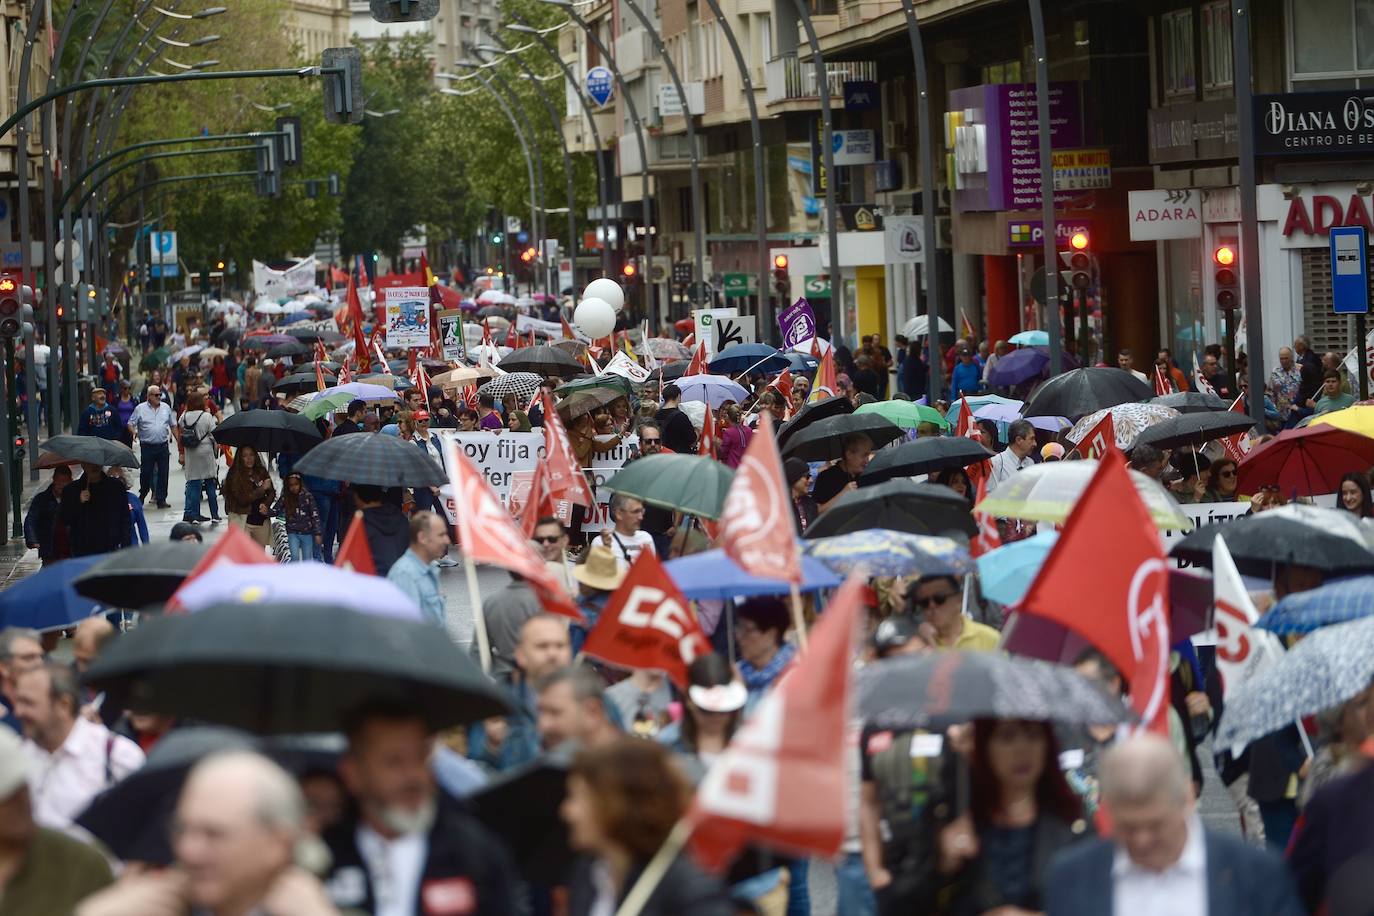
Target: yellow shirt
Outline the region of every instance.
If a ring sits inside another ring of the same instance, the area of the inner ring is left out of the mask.
[[[953,647],[958,650],[979,651],[993,651],[997,649],[1001,635],[999,631],[987,625],[965,618],[962,630]]]

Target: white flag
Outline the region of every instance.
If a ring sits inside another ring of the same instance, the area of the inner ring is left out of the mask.
[[[608,363],[604,368],[604,373],[618,375],[640,385],[649,379],[649,371],[636,363],[623,351],[619,351]]]
[[[1218,672],[1222,679],[1223,696],[1231,693],[1237,685],[1248,679],[1283,651],[1274,634],[1253,628],[1259,615],[1246,589],[1223,537],[1217,536],[1214,541],[1213,558],[1215,625],[1217,633],[1216,662]]]
[[[1217,394],[1216,390],[1204,376],[1198,361],[1197,353],[1194,351],[1192,355],[1193,363],[1193,378],[1196,389],[1200,392],[1215,395]]]

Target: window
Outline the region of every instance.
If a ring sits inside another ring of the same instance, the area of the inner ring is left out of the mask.
[[[1161,42],[1163,54],[1163,67],[1164,89],[1166,97],[1191,96],[1195,91],[1193,24],[1192,9],[1170,11],[1161,15]]]
[[[771,60],[773,56],[772,23],[770,14],[764,14],[758,17],[760,49],[759,60],[764,61]]]
[[[982,83],[989,85],[1018,83],[1022,82],[1022,69],[1021,62],[1017,60],[1010,60],[987,65],[982,68]]]
[[[1374,88],[1374,0],[1288,0],[1289,32],[1290,38],[1289,57],[1290,79],[1295,90],[1310,90],[1333,88]]]
[[[1218,0],[1203,5],[1201,9],[1203,86],[1204,90],[1227,88],[1233,86],[1233,53],[1230,0]]]

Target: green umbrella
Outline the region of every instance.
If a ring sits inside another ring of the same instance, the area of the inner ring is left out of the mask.
[[[857,414],[873,413],[883,417],[903,429],[915,429],[922,423],[931,423],[943,430],[949,430],[950,424],[940,412],[932,407],[902,400],[891,400],[868,403],[860,406],[853,412]]]
[[[334,413],[345,408],[357,396],[347,391],[338,391],[311,399],[299,413],[313,421],[323,416]]]
[[[729,488],[734,478],[735,472],[719,462],[704,456],[672,454],[656,454],[635,460],[627,464],[603,485],[608,490],[630,496],[649,504],[711,519],[719,518]]]
[[[140,368],[145,371],[162,366],[164,366],[168,363],[170,356],[172,350],[168,347],[164,346],[153,350],[143,357],[140,363]]]
[[[635,392],[635,385],[628,379],[618,375],[607,374],[605,375],[572,380],[558,387],[555,393],[561,397],[567,396],[574,393],[591,389],[603,388],[615,391],[620,395],[629,396]]]

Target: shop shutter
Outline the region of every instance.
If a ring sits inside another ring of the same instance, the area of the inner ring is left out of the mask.
[[[1318,353],[1333,351],[1343,353],[1349,349],[1349,325],[1347,316],[1334,314],[1332,310],[1333,295],[1331,283],[1329,250],[1325,248],[1301,248],[1303,308],[1305,333],[1313,349]]]

